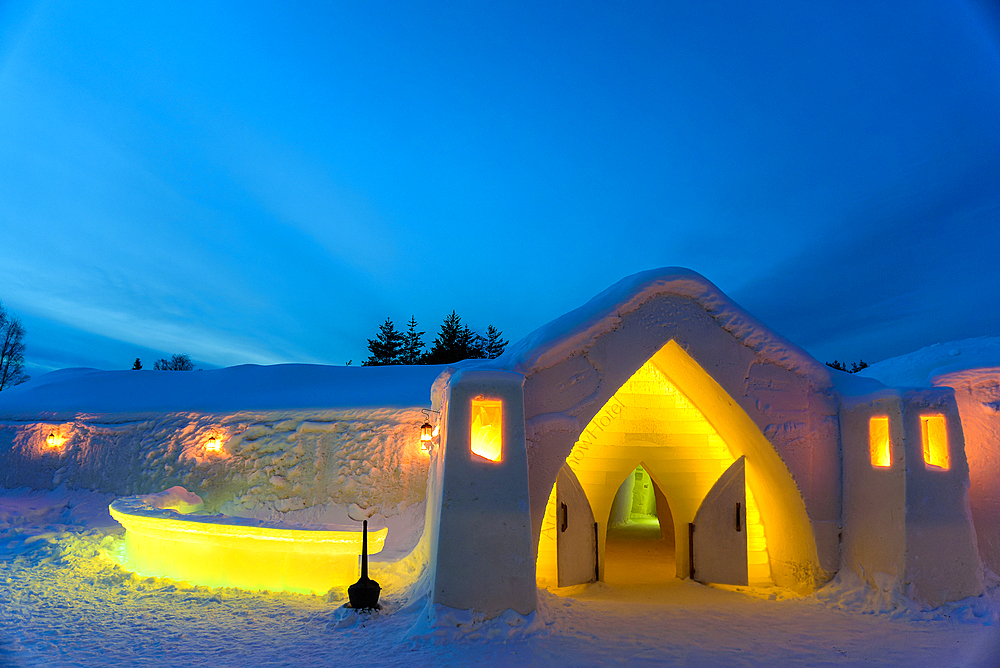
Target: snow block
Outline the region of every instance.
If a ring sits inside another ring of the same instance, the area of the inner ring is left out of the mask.
[[[886,391],[886,395],[855,405],[845,405],[841,411],[844,475],[843,564],[874,586],[883,580],[901,582],[905,573],[906,517],[906,480],[902,402],[898,393]],[[870,451],[870,420],[874,418],[888,418],[890,466],[873,467]]]
[[[969,504],[969,471],[965,456],[964,438],[953,391],[949,388],[904,391],[886,390],[866,400],[846,402],[841,412],[844,464],[844,518],[843,563],[875,588],[892,587],[914,599],[934,605],[983,593],[983,570],[979,560]],[[926,416],[944,416],[950,465],[946,468],[927,464],[925,454],[926,429],[921,423]],[[879,463],[873,453],[873,419],[888,421],[889,463]]]
[[[906,580],[910,596],[935,605],[981,594],[984,590],[982,566],[978,555],[969,502],[969,471],[965,453],[965,442],[954,393],[951,388],[934,388],[923,390],[912,390],[903,394],[904,443],[906,462],[906,541]],[[950,464],[947,469],[933,467],[924,463],[924,440],[926,435],[920,419],[927,415],[940,415],[945,417]]]

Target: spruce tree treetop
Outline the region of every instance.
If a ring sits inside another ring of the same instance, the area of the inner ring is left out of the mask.
[[[489,325],[485,339],[484,347],[485,357],[489,359],[494,359],[500,356],[504,351],[509,341],[502,338],[502,331],[496,329],[493,325]]]
[[[391,319],[387,317],[375,339],[368,339],[369,358],[361,363],[366,366],[401,364],[449,364],[471,358],[495,358],[502,354],[509,341],[502,338],[502,332],[492,325],[488,327],[486,337],[482,336],[463,323],[461,318],[454,309],[444,320],[430,350],[423,352],[426,346],[422,338],[425,332],[419,331],[415,317],[411,315],[405,332],[397,331]]]
[[[400,354],[400,363],[408,365],[420,364],[423,356],[423,350],[425,347],[422,337],[425,332],[421,331],[417,331],[417,323],[414,316],[412,316],[407,324],[407,330],[403,336]]]
[[[446,316],[440,327],[440,330],[430,350],[425,358],[425,364],[446,364],[453,363],[466,358],[462,356],[466,348],[465,341],[467,337],[463,331],[461,319],[453,309],[450,315]]]
[[[365,366],[373,366],[401,364],[401,354],[404,341],[404,335],[396,330],[391,319],[387,317],[385,321],[381,326],[375,339],[368,339],[368,347],[370,354],[367,360],[361,363]]]

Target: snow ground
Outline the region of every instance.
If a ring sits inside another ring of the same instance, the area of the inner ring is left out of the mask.
[[[439,610],[432,622],[422,601],[403,607],[412,591],[386,595],[382,614],[360,615],[341,608],[341,595],[321,597],[204,588],[158,578],[140,578],[122,569],[112,558],[120,549],[122,529],[106,513],[111,495],[61,489],[48,492],[0,489],[0,666],[286,666],[353,665],[408,666],[511,665],[864,666],[1000,666],[1000,587],[983,596],[928,611],[905,599],[880,597],[855,581],[836,581],[813,596],[803,598],[781,590],[740,591],[679,581],[656,587],[627,587],[598,584],[540,593],[540,609],[528,618],[511,613],[485,623],[462,611]]]

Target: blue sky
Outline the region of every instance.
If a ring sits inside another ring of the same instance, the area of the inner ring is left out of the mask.
[[[73,366],[123,368],[182,351],[204,366],[281,362],[358,363],[382,319],[417,317],[429,340],[452,308],[477,330],[493,323],[514,340],[578,305],[626,275],[660,266],[684,266],[700,272],[768,325],[820,358],[875,361],[944,340],[1000,333],[997,258],[1000,236],[1000,11],[984,0],[946,2],[762,3],[497,3],[238,3],[0,2],[0,301],[25,321],[29,373]]]

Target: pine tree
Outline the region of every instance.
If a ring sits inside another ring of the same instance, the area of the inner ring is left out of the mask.
[[[140,370],[142,369],[142,365],[140,360],[141,359],[137,357],[133,365],[132,370]]]
[[[504,351],[509,341],[502,338],[502,331],[496,329],[493,325],[489,325],[485,339],[484,347],[485,357],[489,359],[494,359],[500,356]]]
[[[460,359],[481,359],[486,357],[485,347],[486,341],[482,336],[472,330],[467,325],[463,327],[460,339],[459,351]]]
[[[831,368],[850,373],[857,373],[870,366],[863,359],[858,362],[851,362],[851,368],[848,368],[846,364],[836,360],[832,362],[826,362],[825,364]]]
[[[477,333],[466,325],[462,325],[460,318],[454,310],[446,317],[430,350],[420,362],[426,364],[448,364],[467,359],[492,359],[500,356],[509,342],[502,338],[502,332],[492,325],[488,326],[486,338]]]
[[[421,331],[417,332],[417,323],[414,316],[412,316],[407,324],[407,330],[403,337],[400,355],[400,363],[408,365],[420,364],[425,346],[422,337],[425,332]]]
[[[424,358],[424,364],[448,364],[464,359],[463,355],[466,349],[463,339],[464,333],[460,318],[454,310],[444,320],[428,354]],[[467,326],[464,330],[468,330]]]
[[[403,334],[395,330],[393,322],[387,317],[385,322],[381,326],[375,340],[368,339],[369,358],[361,363],[365,366],[393,365],[401,363],[400,356],[403,343]]]

